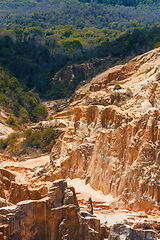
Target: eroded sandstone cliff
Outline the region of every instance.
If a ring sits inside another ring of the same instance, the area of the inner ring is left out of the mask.
[[[104,239],[108,233],[105,226],[101,226],[98,219],[85,212],[80,212],[77,202],[74,189],[67,186],[64,180],[57,181],[52,184],[56,179],[80,178],[97,190],[101,190],[105,195],[110,194],[114,198],[108,206],[99,203],[96,207],[117,209],[119,208],[137,211],[142,210],[148,213],[159,213],[160,201],[160,147],[160,104],[159,100],[160,94],[160,48],[135,58],[125,65],[117,66],[93,78],[91,82],[80,87],[75,93],[74,100],[65,111],[61,111],[55,115],[51,121],[43,121],[32,127],[36,129],[41,129],[52,127],[62,133],[53,147],[50,157],[44,156],[34,161],[27,159],[21,161],[6,158],[0,154],[0,203],[1,239],[23,239],[72,239]],[[138,234],[130,228],[124,228],[128,235]],[[120,239],[120,234],[113,231],[113,237],[110,233],[110,239],[114,239],[114,235],[118,234]],[[155,233],[149,232],[152,236],[156,239]],[[140,231],[140,236],[147,234]]]
[[[100,189],[106,194],[110,193],[115,197],[121,197],[128,208],[136,210],[150,210],[153,206],[158,208],[160,200],[159,185],[159,158],[160,154],[159,150],[160,130],[159,91],[160,85],[158,77],[160,73],[160,47],[143,55],[135,58],[125,65],[112,68],[94,78],[91,82],[81,87],[77,91],[75,97],[75,101],[70,105],[70,109],[66,112],[55,115],[57,121],[64,120],[68,121],[66,128],[53,148],[51,155],[51,164],[53,172],[52,178],[82,178],[89,182],[94,189]],[[121,85],[119,91],[114,87],[117,84]]]
[[[1,225],[0,230],[0,239],[23,240],[35,239],[52,240],[73,239],[71,240],[92,239],[99,240],[104,238],[105,232],[101,230],[100,220],[93,216],[88,213],[80,213],[78,204],[73,187],[67,187],[67,184],[65,180],[58,180],[53,183],[49,191],[45,197],[38,200],[30,200],[20,201],[15,205],[3,207],[0,208],[0,221]]]

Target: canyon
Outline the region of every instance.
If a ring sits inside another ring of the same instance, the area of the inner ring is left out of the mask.
[[[136,57],[124,65],[116,66],[105,71],[77,88],[74,94],[73,101],[61,111],[57,112],[49,106],[50,113],[54,113],[52,121],[42,121],[32,126],[33,130],[41,130],[50,127],[55,129],[61,133],[53,147],[50,155],[44,155],[33,158],[18,159],[0,155],[0,219],[1,223],[0,234],[0,239],[51,239],[55,240],[62,239],[136,239],[158,239],[160,235],[160,150],[159,146],[160,141],[160,47]],[[93,205],[93,215],[87,212],[88,197],[92,197]],[[115,222],[107,225],[108,218],[115,213]],[[116,223],[116,217],[117,213],[122,213],[122,219],[120,224]],[[92,195],[90,190],[82,191],[86,186],[91,187],[94,191]],[[6,126],[6,130],[1,135],[13,131]],[[56,76],[63,75],[60,71]],[[80,189],[83,181],[84,187]],[[102,196],[97,198],[99,192]],[[127,212],[128,216],[123,217]]]

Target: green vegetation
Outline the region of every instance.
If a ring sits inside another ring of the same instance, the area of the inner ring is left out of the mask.
[[[114,86],[114,90],[118,90],[122,88],[121,87],[119,84],[117,84]]]
[[[72,65],[84,62],[96,57],[101,58],[107,57],[106,63],[102,66],[94,66],[90,71],[88,77],[91,77],[103,70],[120,62],[124,62],[136,55],[159,46],[160,40],[160,16],[159,12],[160,4],[157,0],[92,0],[84,0],[80,1],[74,0],[61,1],[57,0],[46,1],[46,0],[39,1],[33,0],[21,1],[1,0],[0,5],[0,66],[2,67],[0,71],[0,104],[11,114],[7,122],[16,128],[20,128],[21,124],[27,123],[31,121],[38,121],[47,117],[47,113],[45,107],[40,104],[39,96],[43,99],[57,99],[70,97],[81,81],[86,79],[85,75],[81,73],[74,77],[72,81],[58,81],[53,82],[53,76],[62,68],[68,65]]]
[[[160,73],[159,71],[156,75],[156,80],[159,81],[160,79]]]
[[[50,152],[52,148],[55,143],[55,140],[58,138],[59,134],[57,131],[52,128],[48,128],[42,131],[33,131],[32,129],[28,129],[23,133],[19,131],[15,132],[11,134],[5,139],[0,139],[0,148],[1,152],[3,152],[7,151],[10,155],[19,156],[31,153],[35,151],[39,151],[39,153],[41,153]]]
[[[131,89],[129,88],[127,88],[126,93],[126,94],[128,97],[132,97],[133,95],[133,93]]]
[[[148,73],[152,70],[152,67],[149,67],[151,68],[147,69],[145,73],[147,74]]]
[[[104,41],[98,45],[91,44],[90,48],[85,48],[85,45],[79,46],[71,53],[63,52],[63,46],[59,48],[59,53],[56,48],[50,48],[45,44],[41,44],[31,38],[27,41],[18,42],[9,36],[1,36],[0,41],[0,65],[9,72],[11,77],[9,82],[7,84],[8,89],[16,94],[15,98],[23,94],[22,89],[25,91],[25,98],[31,98],[36,96],[35,93],[39,94],[41,98],[50,99],[56,99],[68,97],[73,93],[77,86],[86,77],[82,74],[78,74],[71,82],[66,81],[60,82],[52,82],[52,79],[55,73],[63,67],[69,64],[77,63],[87,61],[92,57],[100,57],[98,58],[108,57],[108,61],[106,61],[106,67],[114,65],[121,60],[121,61],[125,62],[125,58],[130,58],[138,54],[140,54],[148,50],[153,49],[155,44],[160,36],[160,26],[155,26],[148,29],[143,28],[137,29],[131,32],[127,32],[114,39]],[[6,99],[2,92],[0,96],[0,102],[5,102]],[[34,100],[32,101],[33,105],[29,112],[29,116],[34,115],[30,113],[36,105]],[[93,73],[97,73],[97,65],[92,70]],[[5,81],[2,81],[0,84],[4,89],[5,85]],[[76,52],[80,52],[80,56],[75,57]],[[22,101],[25,103],[29,101]]]
[[[103,100],[101,100],[98,104],[98,105],[107,106],[109,105],[109,103]]]
[[[121,98],[121,96],[119,92],[115,91],[114,91],[111,96],[111,104],[118,104],[116,103],[120,102]]]
[[[160,46],[160,4],[158,0],[68,0],[21,0],[0,0],[0,105],[9,115],[7,123],[15,129],[19,131],[12,134],[5,140],[0,139],[0,150],[9,152],[12,155],[21,155],[34,151],[45,152],[50,150],[59,134],[51,128],[45,130],[41,132],[29,129],[23,133],[19,132],[23,129],[24,124],[46,119],[47,115],[47,110],[41,103],[40,99],[58,99],[70,97],[73,93],[81,81],[92,77],[102,71],[119,63],[124,63],[136,55],[141,54],[147,51]],[[97,65],[94,63],[87,76],[81,71],[70,81],[54,81],[53,77],[60,69],[69,65],[73,65],[73,71],[76,65],[87,61],[91,61],[95,58],[106,58],[105,63]],[[124,99],[118,91],[114,91],[110,101],[118,105]],[[129,88],[126,92],[127,97],[132,96],[132,92]],[[104,105],[109,104],[102,100],[99,104]],[[114,90],[120,89],[120,85],[116,85]],[[147,73],[152,69],[149,69],[145,72]],[[156,79],[159,80],[159,74]]]
[[[140,4],[153,4],[159,2],[156,0],[92,0],[95,2],[102,3],[106,5],[110,4],[111,5],[115,6],[116,5],[131,6],[136,6]],[[90,2],[90,0],[80,0],[83,2]]]
[[[10,115],[7,120],[7,123],[11,126],[13,126],[20,129],[22,123],[23,124],[32,121],[34,122],[39,120],[40,119],[45,119],[46,115],[47,115],[47,111],[44,105],[40,104],[40,100],[37,94],[32,92],[33,91],[26,91],[22,88],[20,82],[14,77],[10,77],[1,67],[0,72],[0,103],[1,105]]]

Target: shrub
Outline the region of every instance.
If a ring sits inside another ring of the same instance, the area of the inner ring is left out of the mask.
[[[12,115],[6,119],[8,120],[6,121],[8,125],[12,127],[12,126],[19,127],[18,121],[17,120],[15,116],[13,115]]]
[[[50,152],[55,142],[55,139],[57,139],[59,135],[57,131],[52,128],[47,128],[41,132],[36,130],[36,131],[31,130],[33,129],[28,129],[23,133],[23,137],[27,138],[23,141],[23,144],[27,147],[28,145],[28,147],[40,149],[43,152]]]
[[[7,98],[6,98],[5,94],[1,93],[0,94],[0,103],[5,102],[7,102]]]
[[[39,148],[41,144],[41,133],[38,131],[36,131],[32,133],[31,134],[27,139],[27,145],[30,147],[34,147]]]
[[[9,78],[8,85],[8,86],[10,90],[14,90],[19,87],[20,87],[20,84],[18,80],[14,77],[13,76],[10,80]]]
[[[18,138],[19,136],[20,138],[21,133],[18,131],[12,133],[7,137],[6,141],[7,145],[13,145],[16,141]]]
[[[98,104],[99,105],[108,106],[109,104],[110,103],[103,101],[105,100],[101,100]]]
[[[117,84],[114,86],[114,90],[118,90],[122,88],[121,87],[119,84]]]
[[[159,71],[156,75],[156,81],[159,81],[160,79],[160,73]]]
[[[21,123],[25,123],[29,122],[29,115],[27,111],[23,106],[20,110],[20,113]]]
[[[155,44],[154,48],[159,48],[160,46],[160,41],[159,41]]]
[[[55,143],[55,139],[59,138],[58,137],[58,135],[57,131],[56,131],[52,128],[48,128],[44,130],[41,135],[42,140],[41,143],[41,148],[42,152],[47,152],[45,151],[50,152],[52,148],[52,147]]]
[[[23,138],[24,136],[27,140],[29,138],[32,133],[32,129],[31,128],[27,129],[23,134]]]
[[[46,107],[42,104],[37,105],[34,109],[33,112],[33,113],[35,120],[39,120],[37,121],[44,119],[47,115],[47,111]]]
[[[34,152],[36,148],[39,152],[45,153],[46,152],[50,152],[52,148],[55,143],[56,139],[58,138],[59,134],[57,131],[52,128],[48,128],[42,131],[42,132],[37,130],[35,131],[31,129],[27,129],[24,133],[18,131],[11,134],[5,139],[0,139],[0,147],[1,151],[6,149],[9,154],[15,156],[19,156],[23,154]]]
[[[133,93],[131,89],[129,88],[127,88],[126,93],[126,94],[128,97],[132,97],[133,95]]]
[[[6,142],[5,140],[1,138],[0,141],[0,149],[5,149],[7,147]]]
[[[47,117],[47,121],[50,121],[54,119],[53,116],[51,116],[51,115]]]
[[[148,73],[152,70],[152,67],[149,67],[151,68],[147,69],[145,73],[147,74]]]
[[[118,102],[119,102],[121,97],[120,98],[120,93],[115,91],[115,93],[114,91],[111,95],[111,103],[112,105],[115,101]]]

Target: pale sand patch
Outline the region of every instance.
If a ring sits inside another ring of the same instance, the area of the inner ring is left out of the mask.
[[[86,186],[85,181],[86,180],[77,179],[79,178],[73,179],[67,178],[67,183],[68,185],[72,185],[74,187],[77,194],[77,196],[78,200],[82,200],[82,199],[87,201],[90,196],[92,199],[92,201],[101,202],[106,203],[107,204],[113,200],[113,196],[112,198],[111,194],[105,195],[99,190],[97,191],[92,188],[88,183]]]
[[[139,214],[133,214],[126,212],[117,212],[109,213],[105,213],[97,212],[97,211],[93,213],[100,219],[101,223],[106,223],[109,227],[116,223],[119,223],[124,222],[122,221],[129,219],[127,218],[135,217],[135,215],[139,216],[137,215]]]
[[[7,138],[8,136],[9,135],[15,131],[12,129],[12,128],[5,125],[1,123],[0,124],[0,138]]]
[[[38,167],[46,165],[48,162],[49,164],[50,159],[50,155],[46,155],[44,156],[39,157],[35,158],[34,158],[27,160],[26,160],[19,162],[15,162],[11,161],[7,162],[2,162],[0,165],[0,167],[7,167],[5,166],[10,167],[10,166],[17,167],[21,167],[25,168],[32,169],[36,167]]]
[[[89,197],[91,197],[93,202],[102,203],[104,203],[99,205],[98,210],[97,208],[93,209],[94,215],[98,217],[100,219],[101,223],[106,223],[109,227],[116,223],[122,222],[130,218],[133,218],[135,223],[138,219],[142,220],[142,218],[139,218],[139,215],[143,215],[143,213],[139,212],[134,213],[134,212],[123,211],[116,211],[111,209],[107,210],[105,210],[101,209],[101,207],[109,205],[113,200],[114,199],[111,194],[105,195],[99,190],[100,191],[96,191],[88,184],[86,185],[84,180],[78,179],[78,178],[70,180],[72,179],[68,178],[67,180],[67,184],[72,186],[74,187],[76,192],[77,198],[79,201],[83,201],[81,200],[87,201]],[[87,209],[85,205],[80,205],[81,209],[85,210]],[[148,219],[143,217],[143,220]]]

